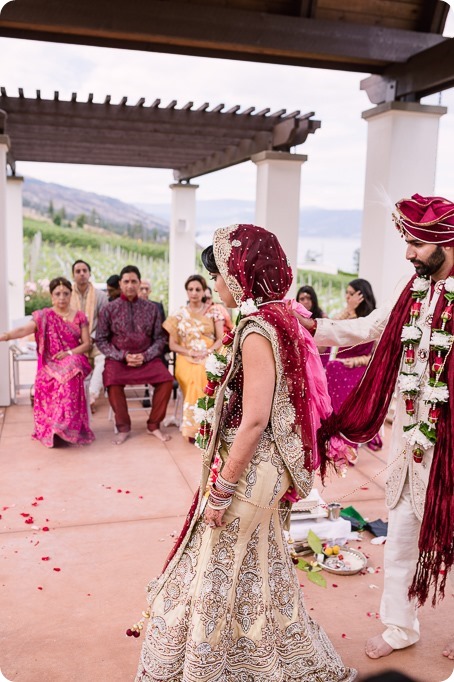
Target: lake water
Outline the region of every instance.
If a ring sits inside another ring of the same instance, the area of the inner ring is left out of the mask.
[[[348,272],[355,272],[354,257],[354,251],[360,247],[360,238],[344,238],[346,239],[331,238],[305,237],[307,238],[300,238],[298,248],[298,266],[302,268],[307,260],[308,252],[316,258],[316,263],[328,267],[332,266],[337,269]],[[312,265],[315,269],[313,262]]]

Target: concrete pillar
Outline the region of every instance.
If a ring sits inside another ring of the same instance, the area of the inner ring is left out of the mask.
[[[4,332],[9,329],[9,301],[8,268],[7,229],[6,224],[7,213],[6,208],[7,190],[6,169],[7,155],[10,145],[10,141],[7,135],[0,134],[0,299],[1,303],[0,308],[0,331]],[[0,345],[0,406],[9,406],[11,403],[11,391],[9,378],[10,374],[10,364],[8,343],[1,342]]]
[[[405,275],[413,275],[414,269],[405,260],[405,245],[394,225],[391,215],[397,200],[414,194],[429,195],[434,194],[439,124],[439,118],[448,111],[445,107],[406,102],[389,102],[363,112],[362,117],[368,122],[368,136],[360,263],[360,276],[370,281],[379,305],[392,295],[396,284]]]
[[[169,314],[173,313],[178,307],[185,304],[187,300],[184,285],[186,278],[195,272],[196,256],[195,228],[196,222],[196,191],[198,185],[178,183],[170,185],[172,191],[171,204],[171,214],[169,248]]]
[[[23,230],[22,197],[23,178],[19,176],[12,176],[7,178],[7,195],[6,214],[8,257],[9,308],[10,327],[14,321],[25,316],[24,307],[24,299]]]
[[[308,156],[275,151],[266,151],[252,156],[252,160],[257,166],[256,201],[256,224],[276,234],[283,248],[289,259],[294,275],[293,285],[289,293],[293,295],[296,291],[298,239],[299,233],[300,197],[301,167],[306,160]]]

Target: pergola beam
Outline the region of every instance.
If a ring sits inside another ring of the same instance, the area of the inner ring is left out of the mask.
[[[382,76],[371,76],[361,81],[361,89],[366,91],[371,103],[378,104],[393,100],[412,99],[418,100],[422,97],[450,88],[454,86],[454,38],[450,38],[439,44],[412,57],[404,64],[397,64],[385,69]]]
[[[77,101],[77,93],[73,93],[70,101],[62,101],[57,90],[53,100],[26,98],[22,90],[20,97],[11,97],[1,88],[0,109],[5,109],[4,123],[12,142],[12,150],[17,161],[149,167],[173,169],[176,180],[183,181],[245,161],[253,155],[265,150],[289,151],[291,147],[301,144],[320,127],[320,122],[313,119],[314,111],[301,116],[298,109],[289,115],[284,108],[268,116],[269,108],[254,115],[254,106],[242,110],[238,104],[223,112],[223,103],[208,112],[209,102],[193,110],[193,102],[188,102],[179,110],[175,99],[162,108],[157,100],[147,107],[143,97],[134,106],[127,106],[125,96],[115,105],[107,97],[102,104]]]
[[[63,3],[56,0],[16,0],[5,5],[0,17],[0,36],[75,43],[233,59],[376,73],[381,73],[389,64],[406,62],[410,57],[443,41],[443,37],[437,34],[340,21],[329,21],[311,18],[239,9],[215,4],[205,5],[167,0],[131,0],[127,3],[110,0],[80,0],[76,3]],[[310,15],[303,3],[303,14]]]

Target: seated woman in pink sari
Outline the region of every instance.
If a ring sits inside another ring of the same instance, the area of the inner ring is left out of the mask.
[[[35,427],[32,437],[48,447],[53,447],[55,435],[66,442],[82,445],[91,443],[94,439],[94,435],[90,428],[83,380],[91,373],[91,367],[85,353],[89,348],[88,320],[83,312],[70,309],[71,283],[63,277],[52,279],[49,286],[52,299],[52,307],[36,311],[32,314],[33,320],[21,327],[0,335],[0,342],[24,337],[35,332],[38,352],[38,366],[35,384],[34,417]]]

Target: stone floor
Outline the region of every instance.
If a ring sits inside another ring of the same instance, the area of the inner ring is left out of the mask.
[[[48,449],[29,438],[32,430],[32,409],[27,403],[0,410],[0,626],[1,632],[0,669],[7,680],[22,682],[128,682],[134,679],[141,641],[125,637],[124,631],[139,617],[145,605],[145,585],[157,574],[180,528],[199,479],[200,451],[183,441],[175,427],[168,428],[174,438],[164,445],[145,433],[145,412],[133,413],[133,435],[122,447],[112,446],[113,427],[108,418],[108,406],[103,398],[92,420],[97,439],[91,446]],[[370,661],[363,652],[365,639],[381,631],[377,617],[382,582],[383,546],[371,545],[368,532],[360,541],[351,543],[369,555],[369,564],[377,572],[353,576],[327,576],[327,589],[312,585],[300,574],[309,613],[322,624],[346,662],[359,670],[360,678],[392,668],[400,670],[422,682],[442,682],[450,677],[454,665],[441,655],[442,644],[454,631],[452,594],[435,610],[428,606],[421,610],[422,639],[417,645],[378,661]],[[351,504],[368,519],[387,518],[382,496],[386,450],[376,455],[362,449],[359,463],[350,469],[347,479],[335,479],[323,493],[325,501],[339,500],[345,505]]]

